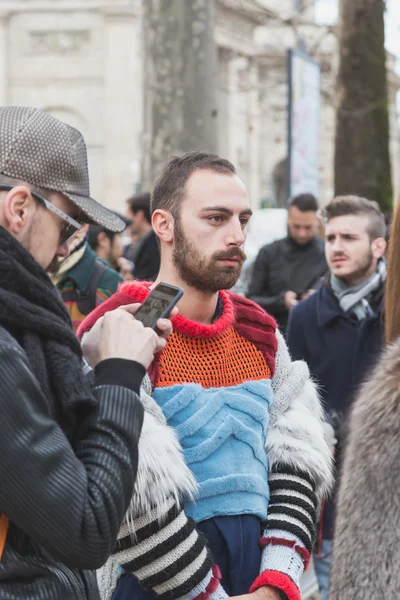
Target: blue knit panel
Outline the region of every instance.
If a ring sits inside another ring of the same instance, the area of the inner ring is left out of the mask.
[[[198,384],[189,384],[177,385],[167,388],[159,388],[154,391],[154,398],[162,409],[168,422],[176,431],[183,449],[186,461],[193,472],[199,485],[199,494],[195,504],[191,503],[185,506],[185,512],[197,522],[213,517],[240,514],[253,514],[262,519],[266,519],[269,496],[268,481],[268,464],[265,445],[269,419],[269,408],[272,398],[271,380],[247,382],[236,386],[204,389]]]

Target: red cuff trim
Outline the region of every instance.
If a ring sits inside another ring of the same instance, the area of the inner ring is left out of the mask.
[[[214,577],[220,580],[221,578],[222,580],[222,574],[219,568],[216,564],[213,564],[212,567],[212,573]]]
[[[276,588],[284,593],[288,600],[301,600],[300,591],[289,576],[280,572],[270,570],[266,570],[259,575],[250,589],[250,594],[261,587],[268,585]]]
[[[220,580],[222,577],[221,571],[217,565],[213,564],[212,567],[212,577],[205,591],[196,596],[195,600],[209,600],[211,595],[215,592],[220,584]]]
[[[284,546],[289,547],[295,550],[301,557],[303,561],[305,569],[307,569],[310,561],[310,554],[307,549],[297,544],[295,540],[288,540],[284,538],[268,537],[262,537],[259,541],[261,547],[265,547],[269,545],[278,546]]]

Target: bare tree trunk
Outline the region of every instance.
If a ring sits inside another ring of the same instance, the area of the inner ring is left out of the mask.
[[[217,147],[216,70],[217,57],[215,39],[215,0],[143,0],[144,24],[144,50],[145,127],[144,146],[143,177],[144,188],[150,188],[162,165],[171,154],[197,150],[215,152]]]
[[[393,197],[389,149],[389,123],[386,66],[386,54],[384,46],[384,17],[385,5],[384,0],[341,0],[340,47],[340,60],[337,93],[338,106],[336,132],[335,167],[335,194],[355,193],[377,201],[383,210],[390,210],[393,203]]]

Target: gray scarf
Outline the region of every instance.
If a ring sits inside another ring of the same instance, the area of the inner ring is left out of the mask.
[[[384,258],[378,262],[376,271],[365,281],[358,285],[350,288],[342,279],[338,278],[332,274],[330,280],[332,289],[339,302],[340,306],[345,313],[350,313],[356,317],[359,322],[372,315],[373,311],[367,299],[371,294],[379,289],[384,283],[386,279],[386,262]]]

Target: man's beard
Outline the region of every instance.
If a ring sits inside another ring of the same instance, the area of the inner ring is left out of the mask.
[[[370,277],[373,273],[370,273],[374,260],[373,254],[370,248],[368,254],[361,260],[357,266],[357,270],[352,273],[348,275],[345,275],[342,279],[346,282],[349,287],[353,287],[361,283]]]
[[[240,276],[243,264],[246,259],[244,252],[239,247],[232,247],[223,252],[216,252],[208,259],[202,256],[194,244],[187,239],[184,234],[179,219],[175,219],[175,235],[172,259],[174,265],[177,269],[182,280],[190,286],[203,292],[212,294],[225,289],[229,289],[236,283]],[[219,265],[218,260],[234,259],[232,258],[239,258],[238,264],[234,267]]]

